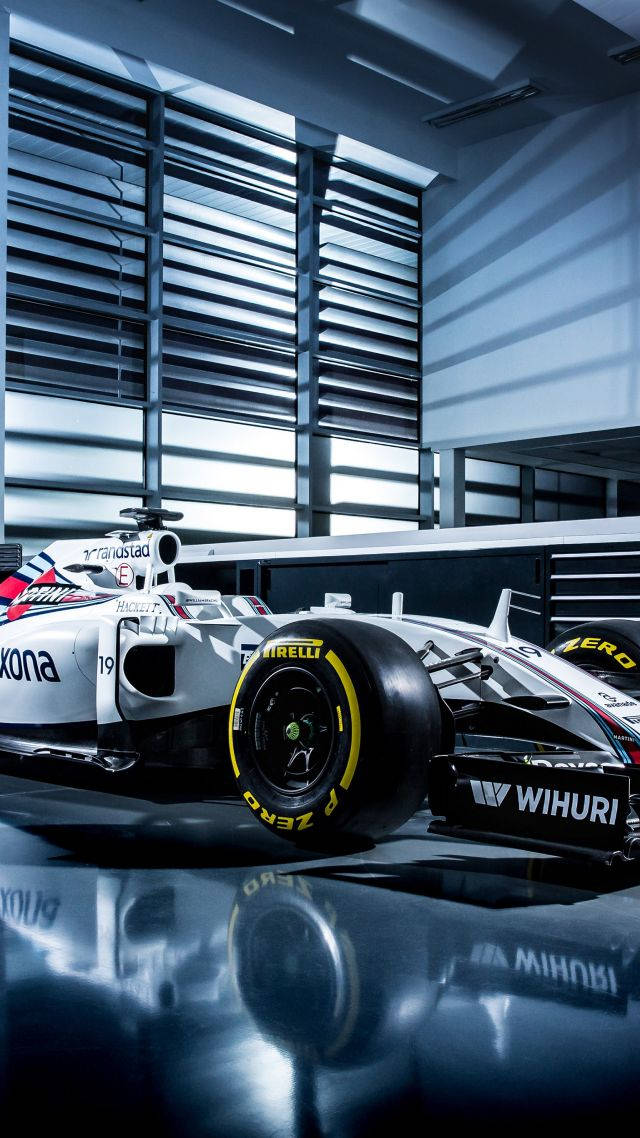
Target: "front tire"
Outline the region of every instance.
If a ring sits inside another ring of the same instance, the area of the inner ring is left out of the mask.
[[[419,808],[427,792],[427,761],[439,747],[441,734],[440,706],[434,684],[413,650],[401,638],[385,628],[347,618],[298,620],[268,637],[254,653],[241,674],[230,709],[229,742],[231,761],[240,794],[264,826],[290,839],[322,849],[344,838],[376,839],[400,826]]]
[[[549,643],[547,650],[578,666],[599,680],[620,691],[640,698],[640,622],[622,618],[611,618],[576,625],[562,632]]]

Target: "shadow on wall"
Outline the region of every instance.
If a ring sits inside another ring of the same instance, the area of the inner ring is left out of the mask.
[[[425,379],[424,409],[426,440],[434,447],[464,446],[573,431],[613,428],[640,422],[638,371],[640,359],[640,201],[637,190],[640,166],[640,96],[634,95],[561,117],[550,124],[469,148],[462,154],[460,181],[441,184],[426,196],[424,276],[427,324],[423,348]]]

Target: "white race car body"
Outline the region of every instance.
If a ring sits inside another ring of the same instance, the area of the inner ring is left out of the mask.
[[[451,708],[473,703],[489,710],[488,735],[536,739],[536,725],[546,724],[541,736],[564,747],[608,752],[612,762],[636,763],[640,758],[640,702],[540,648],[509,634],[507,600],[489,628],[415,615],[356,614],[342,602],[312,608],[306,613],[273,614],[258,597],[225,596],[176,582],[173,565],[179,559],[180,541],[168,531],[112,535],[93,545],[85,541],[58,541],[0,585],[0,748],[92,761],[112,770],[124,769],[159,747],[184,756],[192,748],[213,748],[219,759],[226,760],[226,731],[223,725],[242,666],[266,636],[305,616],[381,625],[399,635],[422,657]],[[474,658],[449,669],[441,662],[464,652]],[[160,539],[175,543],[165,561],[157,554]],[[167,580],[158,585],[158,574],[165,568]]]

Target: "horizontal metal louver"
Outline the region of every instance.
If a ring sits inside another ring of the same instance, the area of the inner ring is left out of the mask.
[[[177,410],[195,410],[217,416],[290,425],[295,421],[296,278],[296,153],[293,143],[169,99],[165,111],[165,165],[163,317],[164,321],[164,404]]]
[[[623,617],[640,618],[640,548],[617,547],[613,549],[588,547],[571,552],[553,552],[551,558],[550,589],[550,621],[553,636],[581,621]]]
[[[165,404],[178,403],[180,409],[189,408],[205,412],[214,409],[222,417],[236,417],[293,424],[295,420],[295,366],[290,353],[267,348],[246,342],[242,344],[165,327],[164,340],[164,376]]]
[[[122,398],[143,400],[145,387],[144,364],[144,329],[141,324],[83,312],[71,313],[63,305],[45,305],[9,298],[7,304],[7,385],[15,390],[50,389],[55,393],[102,396],[106,399]]]
[[[23,561],[21,544],[15,543],[9,543],[5,544],[0,544],[0,581],[3,580],[21,567]]]
[[[21,47],[11,55],[9,121],[7,378],[9,386],[133,400],[144,398],[144,323],[146,316],[145,273],[147,230],[145,226],[146,173],[150,144],[146,138],[147,99],[67,64]]]
[[[10,203],[8,213],[7,287],[10,295],[30,298],[41,297],[62,304],[89,308],[110,306],[114,309],[142,310],[144,306],[144,240],[72,218],[60,217],[38,208],[28,208]]]
[[[318,278],[315,282],[319,325],[316,362],[319,392],[318,420],[321,427],[388,441],[418,442],[419,358],[419,279],[420,215],[419,192],[414,188],[337,161],[315,156],[314,195],[319,242]]]
[[[111,512],[116,486],[138,501],[163,494],[208,510],[208,525],[230,532],[288,534],[304,521],[305,502],[294,508],[295,451],[301,433],[332,435],[331,443],[363,448],[364,476],[352,454],[327,468],[329,499],[310,503],[313,526],[322,513],[338,517],[365,514],[381,525],[417,522],[417,474],[395,468],[416,456],[419,360],[419,192],[388,177],[320,154],[261,128],[17,43],[11,56],[8,189],[7,374],[12,416],[28,428],[10,427],[9,520],[14,535],[35,543],[62,531],[60,517],[88,523]],[[198,438],[198,446],[157,449],[153,441],[160,413],[166,428]],[[94,453],[112,457],[103,470],[94,458],[84,470],[95,404],[102,404]],[[106,436],[127,435],[114,463]],[[324,444],[310,448],[320,471],[327,455]],[[87,493],[76,490],[80,470]]]

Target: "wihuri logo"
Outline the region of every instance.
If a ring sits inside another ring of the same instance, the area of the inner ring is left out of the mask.
[[[597,822],[607,825],[614,825],[617,817],[619,802],[616,798],[610,799],[603,796],[566,791],[562,792],[557,789],[515,785],[518,811],[593,823]],[[470,783],[475,804],[481,806],[500,807],[512,788],[512,784],[471,779]]]

